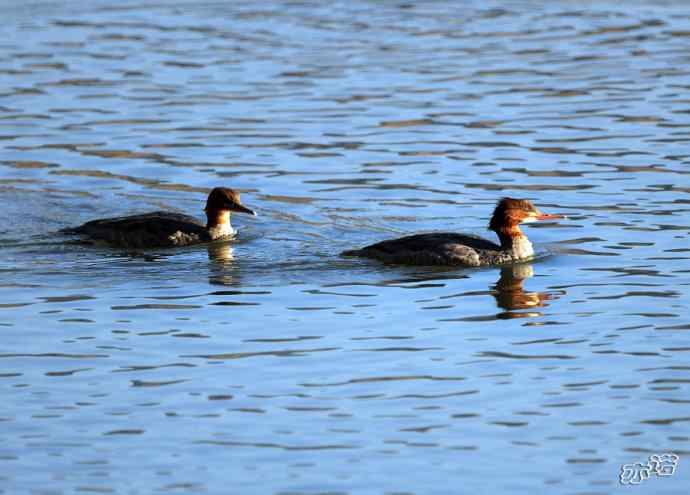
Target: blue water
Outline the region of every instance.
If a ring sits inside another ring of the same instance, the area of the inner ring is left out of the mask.
[[[690,156],[690,4],[686,2],[341,2],[184,3],[155,2],[0,3],[0,389],[0,494],[122,493],[391,494],[537,493],[590,494],[632,493],[685,494],[690,486],[689,310]],[[505,268],[473,270],[391,266],[339,256],[340,251],[411,232],[458,231],[484,234],[494,203],[502,196],[524,197],[568,219],[524,228],[540,255],[532,262]],[[236,188],[259,217],[232,217],[241,234],[234,243],[177,249],[127,250],[78,244],[56,231],[91,219],[165,208],[201,216],[206,192],[217,184]],[[652,476],[637,487],[620,485],[621,466],[667,452],[680,456],[674,476]]]

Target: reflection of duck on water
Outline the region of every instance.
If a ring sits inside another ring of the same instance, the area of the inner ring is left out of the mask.
[[[207,246],[207,251],[210,262],[211,261],[218,265],[232,265],[235,260],[234,249],[231,243],[225,242],[220,242],[216,243],[209,243]]]
[[[238,285],[239,281],[237,270],[235,270],[235,255],[232,243],[228,242],[216,242],[207,244],[207,250],[209,261],[210,261],[208,278],[211,285],[233,286]]]
[[[492,292],[498,307],[509,310],[497,316],[504,319],[542,316],[542,312],[514,312],[514,310],[524,310],[549,306],[546,301],[556,299],[565,293],[564,291],[558,292],[528,292],[524,290],[523,285],[525,279],[530,278],[535,274],[532,265],[523,263],[506,266],[501,269],[501,275]]]

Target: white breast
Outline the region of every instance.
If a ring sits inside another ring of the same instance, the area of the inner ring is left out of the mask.
[[[527,238],[528,237],[521,236],[514,238],[512,250],[515,258],[520,259],[532,257],[534,253],[533,247],[531,243]]]
[[[217,239],[225,237],[231,237],[235,235],[236,231],[234,230],[229,222],[226,222],[209,229],[209,234],[212,239]]]

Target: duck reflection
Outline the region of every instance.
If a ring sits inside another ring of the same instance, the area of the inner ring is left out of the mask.
[[[209,260],[219,265],[232,265],[235,259],[234,249],[231,243],[227,242],[216,242],[208,244],[207,249]]]
[[[547,301],[559,298],[565,292],[530,292],[525,290],[523,286],[524,281],[534,275],[534,270],[531,264],[522,263],[505,266],[501,269],[501,275],[491,291],[496,301],[497,306],[508,311],[497,314],[497,318],[504,319],[539,317],[544,315],[539,311],[515,311],[518,310],[527,310],[549,306]]]
[[[209,283],[216,285],[225,285],[223,286],[237,285],[238,281],[237,275],[233,269],[235,258],[234,249],[231,243],[227,242],[215,242],[207,245],[207,250],[209,259],[212,263],[210,264]]]

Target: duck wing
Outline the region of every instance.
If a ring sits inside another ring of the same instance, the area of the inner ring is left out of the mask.
[[[208,235],[204,224],[194,217],[177,213],[161,211],[131,216],[102,219],[90,221],[78,227],[63,231],[67,233],[87,235],[93,239],[106,241],[112,244],[131,247],[155,247],[185,244],[191,241],[198,242],[207,240]]]
[[[358,256],[379,259],[383,261],[395,263],[441,265],[460,265],[477,266],[479,262],[479,251],[500,251],[500,246],[492,242],[477,236],[452,233],[429,233],[412,235],[385,241],[370,245],[358,250],[346,251],[342,255],[347,256]]]

